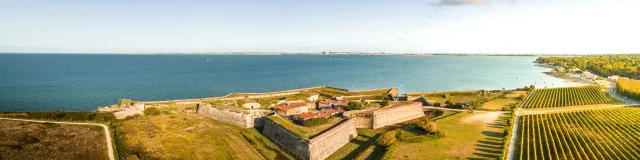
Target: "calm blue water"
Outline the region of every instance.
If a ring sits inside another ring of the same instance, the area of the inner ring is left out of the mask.
[[[222,55],[91,55],[69,54],[0,54],[0,111],[81,110],[93,110],[100,106],[114,104],[120,98],[143,100],[161,100],[195,98],[221,96],[233,92],[265,92],[325,85],[355,90],[389,87],[397,87],[402,92],[472,89],[488,89],[515,88],[533,84],[535,80],[538,84],[571,85],[561,80],[540,73],[551,69],[533,66],[534,57],[455,57],[433,56],[426,57],[406,56],[260,56]]]

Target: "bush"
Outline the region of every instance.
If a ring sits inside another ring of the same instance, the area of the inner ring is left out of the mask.
[[[364,106],[361,104],[357,102],[348,102],[348,104],[346,108],[348,110],[360,110],[364,109]]]
[[[441,107],[441,104],[439,103],[434,103],[433,106],[436,107]]]
[[[379,138],[377,140],[378,145],[385,147],[388,147],[395,143],[397,141],[396,136],[396,132],[394,131],[388,131],[390,132],[385,132],[381,134]]]
[[[384,107],[389,105],[389,101],[385,100],[381,102],[381,106]]]
[[[328,123],[328,119],[326,118],[309,118],[311,119],[304,120],[302,124],[303,126],[308,127],[313,127],[323,125]]]
[[[511,109],[511,107],[509,106],[503,106],[501,110],[504,111],[510,111]]]
[[[390,146],[385,149],[385,152],[382,158],[382,160],[392,160],[397,159],[397,146],[398,145],[394,144]]]
[[[144,111],[144,114],[147,115],[160,115],[161,113],[158,108],[154,107],[148,107],[150,108],[146,108]]]
[[[433,134],[438,132],[438,127],[436,123],[432,121],[428,120],[424,120],[422,121],[421,121],[414,123],[414,126],[419,129],[425,132],[425,134]]]
[[[527,96],[527,94],[521,94],[519,97],[520,100],[525,100]]]

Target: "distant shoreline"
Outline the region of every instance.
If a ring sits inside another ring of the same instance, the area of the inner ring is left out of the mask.
[[[133,52],[111,53],[26,53],[0,52],[0,54],[13,54],[36,55],[41,55],[45,54],[56,55],[60,54],[69,55],[69,54],[74,55],[305,55],[328,56],[468,56],[491,57],[547,57],[545,56],[564,57],[582,56],[593,55],[609,55],[607,54],[511,54],[507,53],[503,54],[487,53],[386,53],[382,52],[378,53],[368,52],[302,52]],[[623,54],[634,54],[632,53],[620,53]]]

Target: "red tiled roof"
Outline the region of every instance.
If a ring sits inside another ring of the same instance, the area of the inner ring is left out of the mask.
[[[304,119],[311,118],[313,118],[317,116],[315,113],[311,112],[306,112],[298,115],[300,116],[300,117]]]
[[[317,117],[320,118],[328,118],[332,115],[328,113],[320,113],[322,114],[318,114]]]
[[[287,106],[276,106],[273,108],[284,111],[289,111],[287,110],[293,109]]]
[[[305,103],[292,103],[287,106],[287,107],[292,108],[305,107],[309,106]]]
[[[327,99],[322,99],[324,100],[320,101],[320,103],[325,104],[334,104],[339,101],[335,100]]]
[[[344,101],[340,101],[337,105],[336,103],[336,106],[340,106],[344,107],[348,106],[348,102]]]

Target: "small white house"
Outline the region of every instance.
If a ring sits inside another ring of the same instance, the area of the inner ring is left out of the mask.
[[[613,80],[614,81],[619,79],[620,77],[621,76],[614,75],[612,76],[608,76],[609,81],[610,80]]]
[[[137,103],[133,105],[132,104],[132,108],[136,109],[137,110],[143,111],[145,108],[145,104],[143,103]]]

